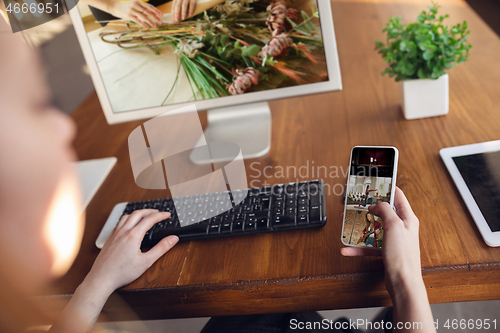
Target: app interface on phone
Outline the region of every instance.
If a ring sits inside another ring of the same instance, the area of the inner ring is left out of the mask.
[[[384,224],[381,218],[375,216],[368,211],[369,206],[384,202],[390,203],[392,194],[392,185],[394,168],[395,150],[391,148],[354,148],[352,154],[352,158],[350,166],[350,174],[347,185],[346,206],[346,210],[344,220],[343,241],[347,244],[357,245],[378,248],[382,248],[383,231]]]

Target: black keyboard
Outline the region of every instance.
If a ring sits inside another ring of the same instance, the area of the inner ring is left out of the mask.
[[[142,248],[150,248],[169,235],[177,235],[181,241],[199,240],[248,235],[322,227],[326,222],[326,204],[323,180],[306,182],[283,184],[245,190],[246,197],[238,204],[234,206],[234,199],[242,191],[236,191],[206,194],[179,198],[173,199],[169,198],[128,203],[124,211],[123,216],[129,214],[136,210],[149,208],[171,212],[171,217],[154,225],[146,234],[142,244]],[[233,208],[219,207],[222,198],[228,198],[228,192]],[[179,219],[175,206],[183,208],[182,219]],[[214,216],[210,218],[202,218],[208,214]]]

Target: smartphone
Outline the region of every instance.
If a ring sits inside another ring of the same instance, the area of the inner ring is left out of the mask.
[[[345,246],[382,248],[384,221],[379,217],[375,216],[369,212],[368,208],[381,202],[387,202],[394,208],[394,198],[399,152],[397,148],[389,146],[357,146],[352,149],[346,191],[343,224],[342,241]]]

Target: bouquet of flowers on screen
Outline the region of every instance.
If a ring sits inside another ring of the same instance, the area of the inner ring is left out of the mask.
[[[316,1],[228,0],[184,21],[173,23],[166,23],[155,28],[146,29],[132,22],[111,23],[99,33],[99,42],[114,46],[116,50],[100,58],[96,56],[108,94],[117,91],[120,100],[115,102],[114,111],[122,111],[126,109],[117,105],[129,105],[125,99],[134,97],[134,90],[142,84],[154,85],[154,89],[147,90],[156,94],[149,105],[138,105],[144,107],[157,106],[255,92],[318,82],[328,80],[324,49]],[[103,68],[100,61],[112,63],[114,70],[110,72]],[[126,59],[125,53],[131,54],[141,52],[141,58]],[[151,71],[152,75],[145,79],[139,75],[140,71]],[[160,61],[162,55],[168,53],[174,55],[164,61]],[[116,68],[120,68],[121,74],[117,77]],[[91,40],[92,47],[96,49],[96,42]],[[166,72],[162,77],[161,70]]]

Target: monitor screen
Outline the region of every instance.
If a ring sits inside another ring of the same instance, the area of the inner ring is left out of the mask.
[[[148,29],[129,21],[106,21],[96,22],[96,9],[92,8],[92,13],[79,7],[78,14],[85,32],[79,31],[80,24],[74,26],[82,46],[90,46],[90,52],[84,52],[90,69],[104,109],[108,106],[111,112],[116,114],[215,99],[221,101],[237,96],[246,96],[240,103],[332,90],[340,89],[340,76],[332,78],[331,62],[325,50],[325,32],[333,40],[333,25],[327,30],[321,20],[331,21],[331,12],[321,12],[317,0],[276,1],[264,0],[198,0],[194,16],[180,22],[173,22],[170,12],[171,2],[156,7],[166,14],[161,18],[164,24]],[[310,92],[295,89],[287,94],[279,93],[294,86],[299,89],[305,86],[311,87]],[[338,82],[337,86],[319,86],[315,89],[315,84]],[[334,60],[333,67],[339,67],[335,48]],[[74,12],[72,18],[75,23]]]

